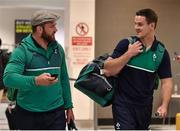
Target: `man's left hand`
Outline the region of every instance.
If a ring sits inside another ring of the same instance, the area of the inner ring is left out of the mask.
[[[71,109],[67,109],[66,113],[67,121],[68,125],[69,124],[71,119],[72,120],[74,121],[74,117],[73,110]]]

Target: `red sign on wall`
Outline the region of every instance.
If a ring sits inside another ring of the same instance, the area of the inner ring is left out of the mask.
[[[72,37],[72,45],[86,46],[91,46],[92,44],[92,37]]]

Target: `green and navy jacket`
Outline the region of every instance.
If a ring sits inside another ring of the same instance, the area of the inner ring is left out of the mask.
[[[115,91],[113,104],[119,105],[117,104],[137,105],[152,105],[153,96],[155,79],[157,73],[160,79],[172,77],[171,70],[170,60],[169,55],[163,44],[155,38],[153,44],[150,49],[145,49],[147,48],[143,47],[143,52],[131,58],[118,75],[118,88],[115,88]],[[133,43],[136,41],[141,41],[135,36],[132,37],[133,41],[132,43],[129,38],[124,39],[120,41],[114,50],[114,51],[111,57],[114,58],[120,57],[122,55],[127,51],[128,47],[128,45]],[[161,59],[160,57],[161,54]]]
[[[17,100],[17,104],[21,107],[29,111],[36,112],[44,112],[52,110],[61,106],[63,106],[65,109],[72,108],[72,104],[70,87],[69,80],[65,60],[65,55],[63,49],[59,43],[55,42],[49,43],[47,51],[40,47],[37,42],[33,39],[31,34],[23,39],[21,43],[13,52],[10,59],[8,64],[6,67],[3,78],[4,83],[7,88],[14,88],[18,89]],[[48,86],[37,86],[35,83],[35,77],[43,73],[58,74],[58,82],[52,85]]]

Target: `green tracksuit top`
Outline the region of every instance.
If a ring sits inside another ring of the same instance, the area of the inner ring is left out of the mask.
[[[66,66],[65,60],[65,56],[62,46],[56,42],[53,42],[48,45],[48,49],[46,50],[40,47],[33,39],[31,34],[23,39],[22,42],[13,52],[7,66],[6,67],[3,78],[4,83],[7,88],[17,88],[18,90],[17,100],[17,104],[23,108],[29,111],[36,112],[43,112],[52,110],[61,106],[64,106],[65,109],[72,108],[72,103],[69,79]],[[43,73],[58,74],[58,82],[52,85],[48,86],[37,86],[35,83],[35,77]]]

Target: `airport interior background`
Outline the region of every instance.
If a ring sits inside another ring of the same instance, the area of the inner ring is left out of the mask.
[[[167,119],[156,118],[154,115],[158,106],[161,101],[160,95],[161,89],[155,90],[154,95],[153,111],[151,128],[159,130],[172,129],[172,130],[176,129],[175,121],[176,115],[180,110],[180,63],[174,59],[176,54],[180,53],[180,36],[179,38],[180,30],[179,24],[180,22],[180,0],[50,0],[52,1],[46,0],[0,0],[0,37],[2,40],[2,49],[5,49],[11,52],[22,38],[18,35],[27,35],[29,32],[26,27],[28,27],[28,22],[33,12],[40,9],[49,9],[58,13],[61,17],[57,24],[58,30],[56,38],[64,48],[66,55],[66,62],[67,62],[70,79],[75,114],[77,126],[80,129],[113,129],[112,122],[111,106],[103,108],[101,107],[86,96],[74,88],[73,84],[83,66],[96,57],[105,53],[111,53],[120,39],[130,36],[135,34],[134,29],[134,16],[136,11],[143,8],[151,8],[155,10],[159,17],[156,32],[156,37],[164,43],[169,52],[171,61],[174,87],[172,98],[170,102]],[[4,112],[9,102],[6,97],[6,94],[1,92],[2,96],[0,106],[0,130],[4,129],[8,129],[7,121]],[[19,32],[18,28],[19,28],[18,24],[21,24],[22,30],[24,25],[25,31]],[[85,43],[82,48],[81,45]],[[81,29],[82,25],[84,30]]]

